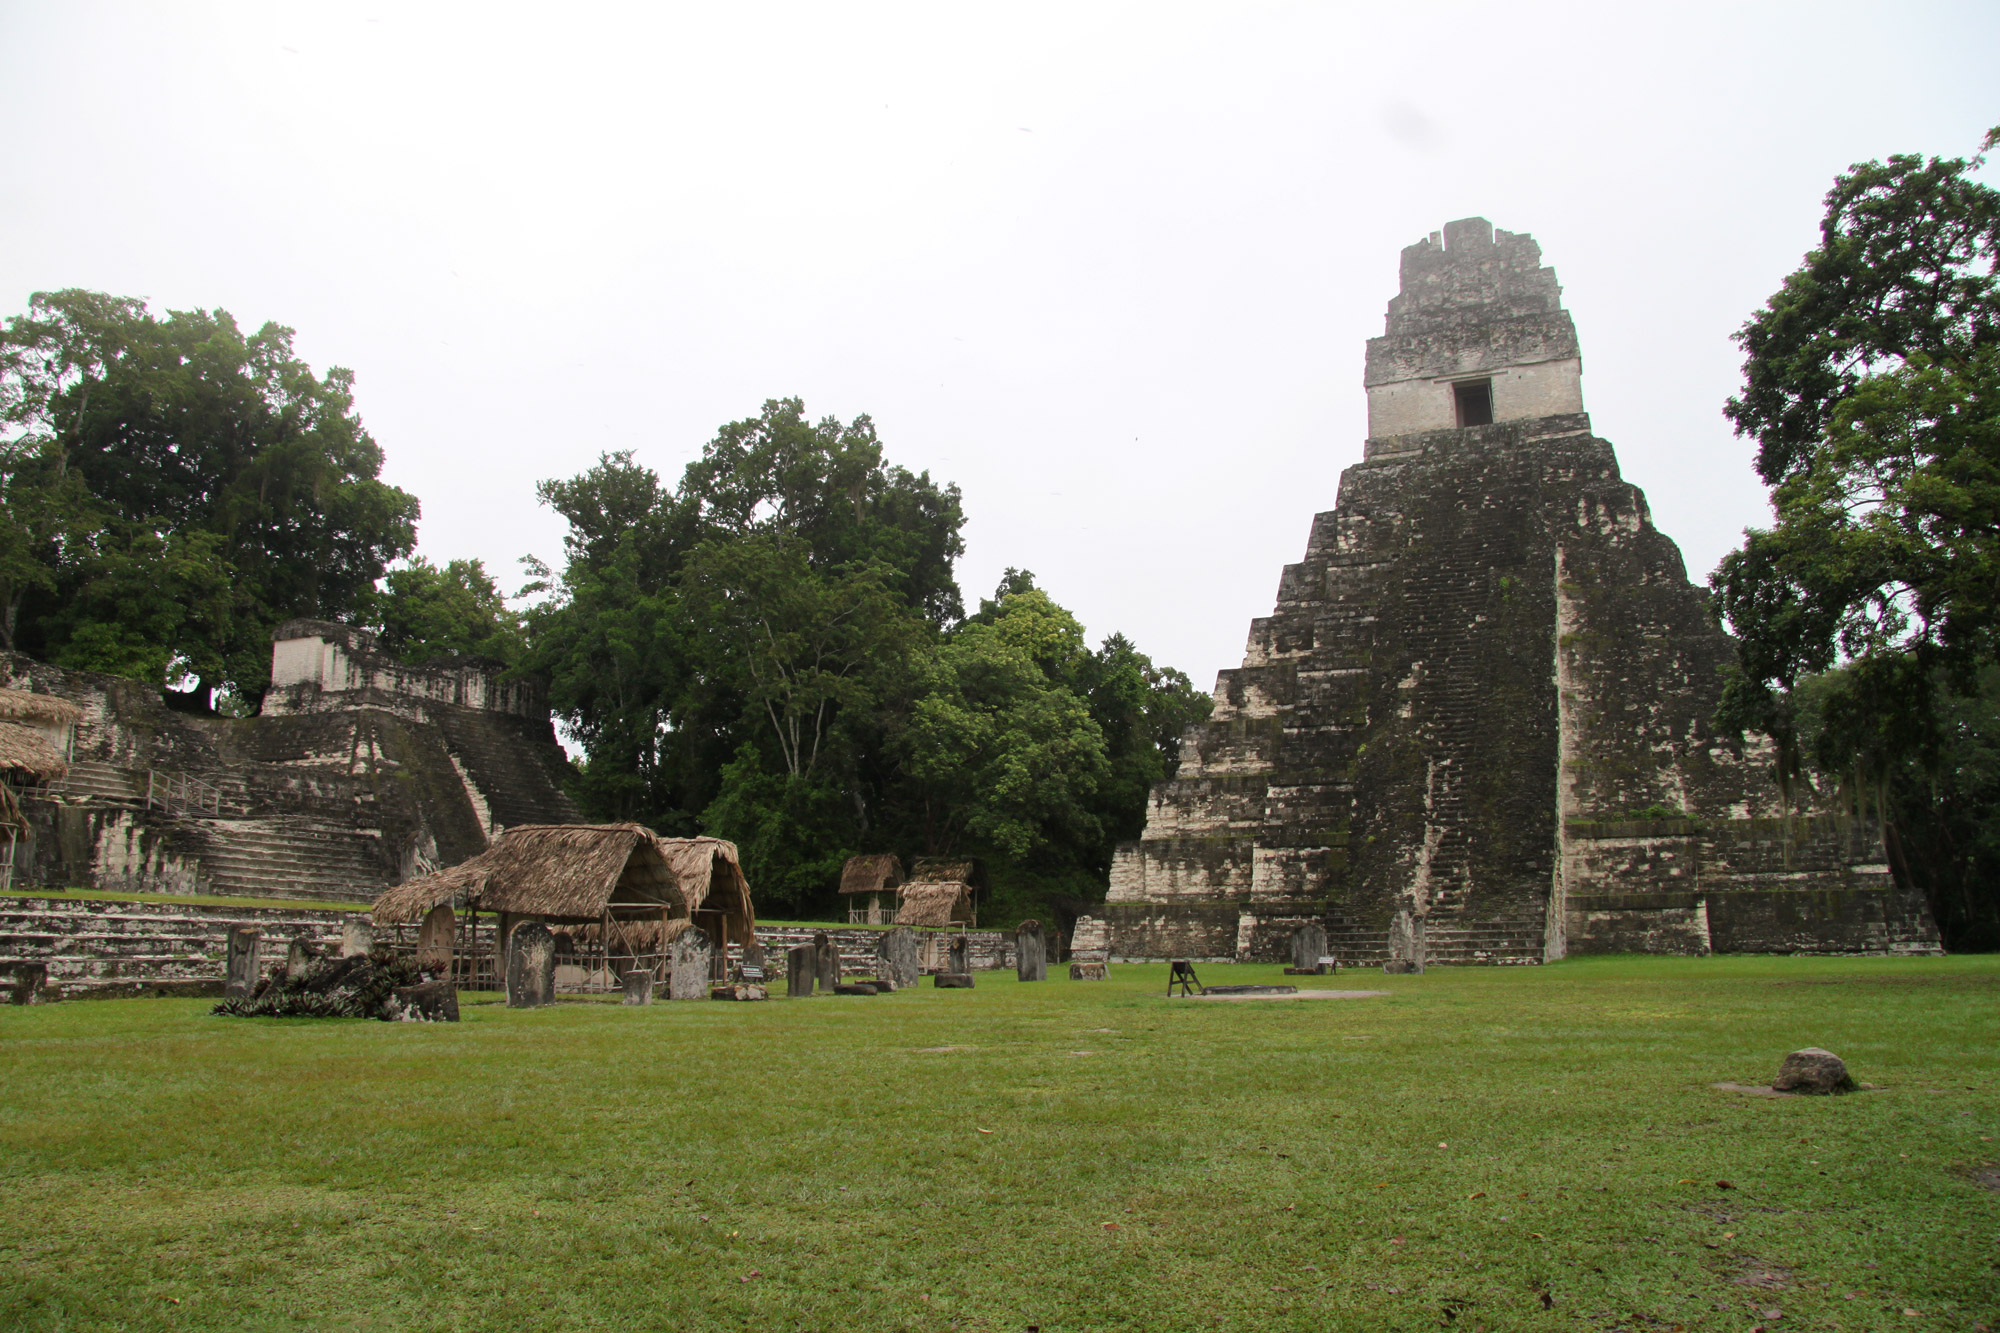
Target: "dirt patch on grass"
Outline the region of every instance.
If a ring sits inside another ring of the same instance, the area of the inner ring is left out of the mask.
[[[1773,1265],[1745,1258],[1743,1272],[1729,1280],[1735,1285],[1762,1290],[1775,1290],[1790,1287],[1794,1275],[1791,1270],[1780,1265]]]
[[[1989,1168],[1973,1170],[1971,1177],[1975,1183],[1989,1190],[2000,1192],[2000,1168]]]
[[[1385,996],[1390,992],[1375,990],[1301,990],[1293,993],[1259,994],[1204,994],[1195,998],[1214,1001],[1269,1001],[1355,999]]]

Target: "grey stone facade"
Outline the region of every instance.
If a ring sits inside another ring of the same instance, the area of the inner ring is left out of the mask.
[[[1402,289],[1366,359],[1371,425],[1363,462],[1344,472],[1335,509],[1316,516],[1303,561],[1284,570],[1273,615],[1253,621],[1243,666],[1219,675],[1212,718],[1185,738],[1178,773],[1153,791],[1143,839],[1118,850],[1104,913],[1111,957],[1282,960],[1300,923],[1322,922],[1342,963],[1386,960],[1399,912],[1416,919],[1428,964],[1536,962],[1581,952],[1930,952],[1938,937],[1920,899],[1892,883],[1875,826],[1806,804],[1788,808],[1769,775],[1768,746],[1717,737],[1709,723],[1733,648],[1613,454],[1582,412],[1577,336],[1535,242],[1469,218],[1403,252]]]

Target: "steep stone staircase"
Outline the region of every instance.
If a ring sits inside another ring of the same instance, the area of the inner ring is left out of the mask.
[[[494,824],[503,827],[551,822],[551,811],[559,815],[553,822],[577,822],[581,815],[549,774],[536,762],[522,762],[526,750],[518,733],[524,724],[515,718],[470,709],[436,709],[436,717],[451,753],[465,768],[487,804]]]
[[[55,788],[55,793],[66,800],[125,806],[144,806],[145,774],[98,761],[83,759],[72,759],[68,776]]]

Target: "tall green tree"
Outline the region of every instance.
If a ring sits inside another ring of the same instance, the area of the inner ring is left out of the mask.
[[[1923,868],[1938,857],[1911,847],[1912,772],[1936,792],[1948,758],[1945,696],[1978,697],[1982,670],[1995,660],[2000,628],[2000,194],[1972,177],[1982,160],[1897,157],[1852,167],[1828,192],[1820,244],[1737,336],[1746,353],[1744,391],[1725,408],[1739,432],[1757,440],[1759,473],[1771,487],[1777,522],[1770,530],[1752,530],[1711,577],[1719,612],[1740,643],[1740,667],[1728,683],[1719,720],[1733,729],[1761,729],[1778,742],[1780,780],[1788,784],[1816,774],[1860,792],[1898,791],[1888,802],[1887,841],[1899,875],[1925,889],[1949,942],[2000,912],[2000,896],[1970,910]],[[1816,719],[1809,746],[1800,722],[1801,690],[1811,681]]]
[[[15,457],[54,460],[82,487],[61,496],[63,538],[28,541],[47,572],[45,579],[15,577],[18,646],[73,665],[150,672],[156,660],[197,678],[199,699],[221,688],[254,705],[268,685],[269,631],[291,616],[356,619],[389,565],[414,547],[417,500],[379,480],[383,456],[354,413],[352,372],[335,367],[321,379],[292,352],[292,331],[272,323],[247,336],[224,311],[173,311],[158,319],[141,302],[70,289],[39,294],[0,331],[0,430]],[[160,602],[197,593],[181,568],[190,557],[211,560],[229,589],[192,614],[176,615]],[[18,529],[48,531],[51,519],[25,511],[9,517]]]
[[[451,560],[441,567],[420,556],[387,574],[382,591],[372,600],[371,617],[380,635],[380,647],[405,662],[418,665],[443,659],[477,659],[510,667],[519,661],[525,648],[521,622],[479,560]]]

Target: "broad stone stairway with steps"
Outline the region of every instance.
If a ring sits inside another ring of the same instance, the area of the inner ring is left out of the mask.
[[[1425,924],[1425,965],[1539,965],[1543,960],[1545,923],[1533,917],[1483,921],[1467,926],[1452,925],[1449,918],[1430,917]],[[1329,951],[1342,967],[1376,967],[1390,960],[1389,931],[1370,928],[1349,918],[1333,917],[1326,921]]]
[[[269,813],[240,776],[224,774],[209,784],[217,802],[215,810],[165,809],[147,803],[148,774],[97,761],[78,760],[52,795],[61,804],[142,811],[145,825],[171,846],[192,872],[189,888],[201,894],[356,903],[369,901],[396,881],[395,866],[376,829],[309,813]],[[358,808],[356,816],[365,820],[369,812]]]

